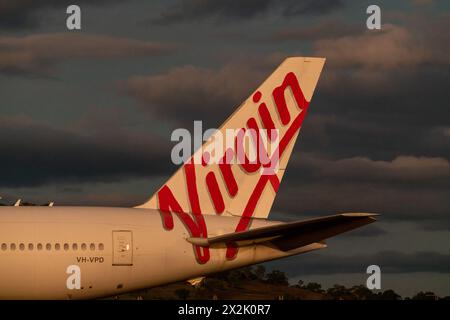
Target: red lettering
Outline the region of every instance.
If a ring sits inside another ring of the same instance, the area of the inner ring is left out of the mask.
[[[158,204],[162,215],[163,225],[168,231],[174,228],[172,212],[176,214],[183,223],[192,237],[208,237],[205,220],[201,212],[196,180],[195,167],[192,160],[184,165],[184,172],[187,185],[187,189],[192,216],[184,212],[168,187],[164,185],[158,192]],[[282,84],[274,89],[272,93],[277,111],[282,124],[286,125],[290,123],[291,117],[287,106],[285,94],[289,87],[300,111],[280,141],[277,152],[280,158],[300,128],[306,115],[309,104],[306,100],[294,73],[290,72],[285,77]],[[242,213],[241,217],[234,231],[239,232],[247,230],[266,185],[269,181],[274,191],[278,191],[280,181],[274,173],[273,175],[261,175],[252,192]],[[232,159],[235,155],[232,149],[228,149],[219,163],[219,167],[224,181],[230,196],[234,197],[238,192],[238,186],[232,171],[231,164]],[[235,139],[235,151],[244,151],[236,156],[247,173],[256,172],[261,166],[261,160],[259,156],[259,151],[255,162],[250,163],[244,150],[243,139],[246,129],[242,128]],[[221,214],[225,209],[224,201],[214,172],[209,172],[206,176],[206,182],[216,213]],[[264,127],[269,131],[274,130],[275,126],[266,104],[262,102],[257,109]],[[252,131],[251,138],[258,151],[261,147],[259,143],[260,133],[256,119],[252,117],[247,122],[247,127]],[[210,259],[209,247],[194,246],[194,250],[199,263],[205,263]],[[227,244],[226,259],[232,259],[236,257],[238,249],[235,243]],[[263,95],[258,91],[252,96],[253,102],[258,103]],[[202,158],[202,166],[207,167],[209,160],[209,154],[204,154]],[[276,138],[269,135],[269,139]]]
[[[290,88],[292,92],[298,107],[301,109],[307,107],[308,103],[304,97],[304,96],[297,79],[293,72],[289,72],[286,76],[282,84],[278,87],[273,90],[273,96],[278,113],[281,121],[284,126],[290,122],[290,116],[288,108],[286,102],[285,92],[288,87]]]
[[[185,176],[186,178],[191,209],[194,215],[195,222],[189,214],[185,213],[173,195],[172,191],[167,186],[163,186],[158,193],[158,204],[163,216],[163,223],[165,228],[169,230],[173,229],[173,219],[172,212],[176,214],[183,223],[192,237],[207,237],[207,230],[203,215],[201,213],[195,178],[195,167],[191,159],[191,163],[186,163],[184,167]],[[210,255],[208,247],[201,247],[194,244],[194,249],[198,262],[202,264],[208,262]]]
[[[269,140],[275,139],[277,135],[272,136],[272,133],[274,129],[275,131],[275,126],[268,109],[265,103],[263,103],[258,107],[259,114],[263,123],[264,127],[268,132],[268,136]]]
[[[222,214],[225,208],[225,207],[222,195],[219,188],[215,175],[213,172],[209,172],[206,177],[206,182],[208,187],[209,193],[213,201],[215,212],[219,214]]]
[[[226,185],[228,191],[230,195],[230,196],[234,197],[237,193],[238,191],[238,187],[234,176],[232,172],[231,166],[231,162],[233,161],[234,152],[230,147],[226,152],[224,156],[221,160],[219,164],[219,167]]]
[[[248,202],[244,210],[240,220],[234,232],[239,232],[247,230],[255,209],[261,196],[264,189],[269,179],[276,179],[279,186],[279,181],[276,175],[262,175],[259,180],[255,188],[252,193]],[[238,249],[234,244],[229,244],[227,250],[226,255],[227,259],[232,259],[236,256]],[[276,192],[278,188],[274,188]],[[272,187],[274,184],[272,181]]]
[[[246,132],[245,128],[241,128],[241,129],[236,136],[235,141],[235,148],[237,155],[237,159],[242,168],[247,172],[250,173],[256,172],[260,167],[260,163],[258,163],[258,159],[256,157],[256,161],[252,161],[252,162],[248,159],[245,150],[244,139]],[[256,140],[253,134],[251,134],[254,145]],[[252,133],[251,131],[248,132]]]

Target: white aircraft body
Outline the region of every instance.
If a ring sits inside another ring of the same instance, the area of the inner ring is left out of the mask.
[[[267,219],[308,108],[325,59],[294,57],[285,60],[275,71],[225,122],[212,138],[225,133],[226,129],[244,130],[276,129],[279,136],[277,170],[263,174],[264,166],[261,161],[240,163],[228,162],[213,163],[205,159],[205,152],[215,140],[210,138],[146,203],[134,208],[67,207],[30,207],[24,206],[0,207],[0,299],[82,299],[112,296],[139,289],[192,279],[227,270],[325,248],[325,239],[375,221],[373,213],[346,213],[293,222],[271,221]],[[223,151],[219,156],[234,156],[232,148]],[[199,164],[193,160],[198,156],[202,159]]]

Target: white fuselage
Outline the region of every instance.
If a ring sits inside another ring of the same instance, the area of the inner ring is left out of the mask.
[[[130,291],[198,277],[204,275],[308,251],[305,247],[287,252],[282,252],[269,246],[255,245],[240,248],[236,258],[228,261],[225,256],[226,248],[210,249],[210,260],[202,264],[197,261],[193,249],[193,245],[186,240],[190,236],[180,219],[174,217],[174,228],[168,231],[162,227],[160,211],[146,209],[77,207],[0,207],[0,299],[72,299],[101,297],[115,295]],[[234,217],[210,216],[204,215],[209,237],[233,232],[239,219]],[[77,289],[69,289],[67,285],[68,267],[76,265],[80,268],[81,287]],[[252,222],[251,228],[265,226],[279,222],[257,219]]]

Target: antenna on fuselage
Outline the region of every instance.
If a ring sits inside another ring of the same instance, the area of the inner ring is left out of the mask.
[[[21,205],[21,201],[23,200],[19,199],[18,199],[14,205],[16,207],[20,206]]]
[[[54,202],[50,202],[48,205],[49,207],[53,207],[54,206]]]

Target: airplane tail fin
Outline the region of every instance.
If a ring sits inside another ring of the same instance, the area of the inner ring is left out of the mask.
[[[182,166],[149,200],[136,208],[147,208],[158,209],[162,212],[175,212],[180,214],[203,215],[229,215],[242,217],[240,225],[237,229],[245,230],[248,225],[248,218],[267,218],[271,208],[308,108],[312,96],[325,61],[323,58],[292,57],[285,60],[242,104],[204,144]],[[166,226],[170,228],[170,219],[167,215]]]

